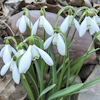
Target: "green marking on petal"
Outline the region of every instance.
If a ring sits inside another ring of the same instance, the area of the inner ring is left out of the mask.
[[[55,45],[56,44],[57,46],[57,42],[52,43]]]
[[[87,25],[87,27],[90,27],[92,25]]]
[[[34,60],[40,58],[38,56],[34,56],[33,58]]]
[[[99,25],[100,25],[100,23],[96,23]]]
[[[40,27],[44,27],[41,23]]]

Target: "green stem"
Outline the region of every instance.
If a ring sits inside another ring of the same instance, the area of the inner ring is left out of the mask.
[[[67,74],[68,72],[67,77],[66,87],[70,86],[69,85],[70,73],[70,61],[68,59],[68,71]],[[69,59],[69,51],[67,55],[68,57]]]
[[[65,64],[66,56],[64,56],[63,61],[63,68],[62,68],[59,80],[57,90],[58,92],[61,86],[63,76],[65,68]]]
[[[68,39],[69,32],[71,28],[70,26],[68,29],[68,31],[66,36]]]
[[[83,61],[80,66],[77,72],[76,73],[74,78],[71,84],[72,85],[73,85],[76,78],[83,64],[86,59],[86,58],[92,47],[94,43],[94,38],[90,46],[89,47],[87,52],[83,60]]]
[[[62,8],[62,10],[61,8],[57,14],[56,21],[55,20],[54,30],[56,28],[57,24],[58,17],[59,17],[64,10],[72,8],[72,6],[66,6]]]
[[[76,28],[71,39],[71,41],[72,41],[75,35],[77,29]]]

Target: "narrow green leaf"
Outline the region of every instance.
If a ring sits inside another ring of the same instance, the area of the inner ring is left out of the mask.
[[[70,94],[68,95],[71,95],[84,92],[88,90],[89,89],[85,89],[83,90],[77,91]]]
[[[30,85],[28,83],[26,78],[24,74],[22,74],[21,76],[21,81],[27,93],[30,100],[35,100],[34,97],[34,96],[31,89]],[[24,76],[24,80],[22,76],[22,75]]]
[[[99,82],[100,82],[100,77],[96,79],[83,85],[81,88],[82,89],[90,86]]]
[[[70,93],[75,91],[83,86],[82,82],[81,84],[77,84],[66,88],[59,91],[50,96],[47,100],[52,100],[52,99],[60,97],[65,95],[69,95]]]
[[[72,71],[76,72],[76,71],[79,67],[83,60],[85,56],[84,54],[83,56],[76,60],[71,63],[71,72],[74,72]],[[98,48],[96,49],[94,49],[89,52],[89,54],[88,54],[86,59],[94,52],[100,49]]]
[[[41,93],[38,99],[43,95],[49,91],[57,85],[55,84],[52,85],[44,89]]]
[[[36,69],[38,75],[39,83],[41,82],[41,77],[40,76],[41,74],[39,66],[36,60],[35,62],[34,60]]]

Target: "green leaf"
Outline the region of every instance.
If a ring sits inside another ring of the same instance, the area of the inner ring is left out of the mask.
[[[38,75],[39,83],[41,82],[41,76],[40,78],[41,73],[40,68],[37,62],[38,61],[34,61],[36,69]]]
[[[30,100],[35,100],[34,97],[33,93],[32,92],[31,88],[28,82],[27,81],[27,80],[24,74],[21,74],[21,82],[23,85],[27,93]],[[24,75],[24,79],[23,77]]]
[[[83,55],[83,56],[76,60],[71,63],[71,73],[74,72],[72,73],[76,72],[82,62],[83,62],[85,55]],[[96,49],[94,49],[90,51],[86,58],[86,59],[94,52],[100,49],[98,48]]]
[[[84,92],[88,90],[89,89],[85,89],[83,90],[77,91],[70,94],[68,95],[71,95]]]
[[[47,100],[51,100],[55,98],[62,97],[60,96],[68,95],[72,92],[75,91],[83,86],[82,82],[81,84],[77,84],[66,88],[59,91],[50,96]]]
[[[43,95],[49,91],[57,85],[55,84],[52,85],[44,89],[41,93],[38,99]]]
[[[90,86],[99,82],[100,82],[100,77],[96,79],[83,85],[81,88],[82,89]]]

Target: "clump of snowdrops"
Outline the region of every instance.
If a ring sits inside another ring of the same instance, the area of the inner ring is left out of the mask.
[[[95,9],[90,9],[86,7],[80,7],[72,16],[72,13],[71,6],[67,6],[63,8],[58,12],[54,26],[53,28],[50,23],[46,20],[46,12],[45,10],[46,6],[45,6],[41,8],[40,12],[40,16],[36,22],[34,23],[31,22],[31,18],[29,10],[25,8],[23,8],[23,13],[22,17],[17,20],[16,26],[22,34],[20,35],[22,42],[18,44],[14,37],[9,36],[5,37],[6,41],[5,46],[1,49],[0,54],[5,64],[2,68],[0,72],[1,76],[5,75],[5,74],[9,68],[11,72],[12,70],[12,77],[15,83],[17,84],[22,83],[27,93],[30,100],[60,100],[61,98],[64,100],[69,100],[73,94],[76,94],[82,92],[87,91],[87,89],[83,89],[98,82],[100,82],[100,78],[98,78],[88,83],[84,84],[82,83],[78,84],[74,84],[76,78],[85,60],[94,52],[98,50],[98,48],[96,49],[90,50],[93,45],[94,41],[95,41],[100,38],[99,26],[100,24],[100,19]],[[69,49],[74,42],[74,37],[76,30],[80,33],[79,34],[80,38],[85,34],[88,29],[91,36],[95,33],[96,33],[94,37],[92,42],[89,47],[86,54],[74,61],[69,57]],[[68,15],[64,20],[60,26],[57,26],[57,21],[62,12],[67,9],[68,9]],[[70,29],[73,24],[74,24],[76,28],[71,39],[69,44],[68,45],[67,40],[69,33]],[[44,40],[41,39],[41,38],[36,35],[39,26],[44,28]],[[57,49],[59,53],[59,55],[57,59],[54,58],[54,53],[53,55],[52,47],[53,45],[57,46]],[[29,31],[30,36],[25,39],[24,40],[23,34],[26,30],[27,26],[30,28],[30,33]],[[80,10],[84,10],[84,12],[78,22],[75,18],[75,17]],[[14,41],[15,45],[14,49],[9,43],[10,38]],[[71,84],[69,84],[69,80],[71,76],[73,76],[74,74],[74,78]],[[61,65],[57,66],[59,61],[62,56],[63,58]],[[94,13],[94,15],[92,18],[88,15],[90,11]],[[43,76],[45,75],[49,76],[47,80],[44,80]],[[26,13],[28,13],[28,17],[27,18]],[[64,34],[67,32],[67,35]],[[25,42],[29,42],[28,44]],[[13,57],[12,55],[13,52]]]

